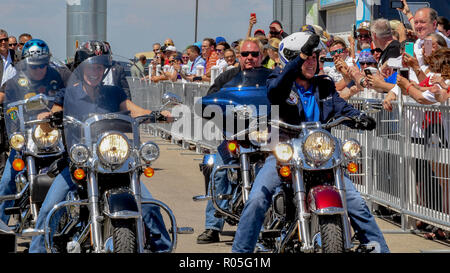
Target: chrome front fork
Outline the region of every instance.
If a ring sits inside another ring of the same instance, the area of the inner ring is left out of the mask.
[[[339,167],[335,169],[335,176],[336,186],[340,194],[342,203],[344,209],[344,213],[342,215],[342,221],[344,232],[343,237],[344,235],[344,246],[346,250],[349,250],[353,248],[353,245],[351,241],[351,226],[350,228],[347,206],[346,191],[344,179],[344,174],[343,169]]]
[[[243,186],[243,196],[242,194],[244,204],[246,203],[249,197],[250,192],[251,188],[250,171],[250,165],[248,155],[248,154],[243,153],[245,154],[241,154],[240,158],[241,174]]]
[[[136,231],[137,233],[137,243],[138,253],[143,253],[144,251],[145,240],[144,235],[144,226],[142,214],[142,200],[140,182],[138,176],[136,172],[133,172],[131,180],[131,189],[134,195],[137,205],[139,214],[136,225],[137,229]]]
[[[28,176],[28,180],[30,184],[30,195],[33,192],[34,185],[35,183],[35,179],[37,175],[37,172],[34,157],[30,156],[27,156],[26,159],[27,172]],[[30,207],[32,219],[32,223],[35,224],[37,220],[38,215],[38,211],[37,204],[33,202],[30,202]],[[30,196],[30,200],[31,200],[31,196]]]
[[[89,203],[88,207],[90,212],[91,222],[91,236],[93,244],[94,251],[97,253],[101,253],[103,251],[103,247],[102,224],[104,219],[100,211],[99,206],[99,198],[98,183],[95,172],[91,171],[88,178],[88,199]]]

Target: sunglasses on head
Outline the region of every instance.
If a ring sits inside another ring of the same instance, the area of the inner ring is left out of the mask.
[[[42,64],[38,65],[30,65],[29,67],[32,69],[42,69],[48,66],[46,65],[48,64]]]
[[[344,52],[344,49],[340,48],[342,49],[338,49],[334,51],[332,51],[331,50],[330,55],[333,56],[337,54],[340,54]]]
[[[250,55],[253,57],[257,57],[261,54],[260,53],[259,51],[243,51],[242,53],[241,51],[241,56],[246,57],[248,57]]]

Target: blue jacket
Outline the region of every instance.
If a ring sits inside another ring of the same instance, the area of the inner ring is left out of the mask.
[[[294,82],[301,72],[301,66],[305,61],[299,57],[287,64],[282,71],[278,66],[267,79],[268,97],[272,105],[279,105],[280,119],[285,122],[294,125],[299,125],[306,120],[301,101],[295,87]],[[360,112],[341,98],[336,90],[334,82],[327,76],[315,76],[311,81],[314,88],[314,95],[320,111],[320,122],[324,124],[334,117],[347,116],[351,117],[360,115]],[[355,129],[354,122],[348,122],[344,124]]]

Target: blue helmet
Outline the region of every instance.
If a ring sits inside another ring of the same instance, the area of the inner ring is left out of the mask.
[[[49,63],[51,54],[48,45],[43,40],[37,39],[32,39],[25,43],[23,47],[22,53],[22,57],[25,59],[28,64],[34,65],[47,64]]]

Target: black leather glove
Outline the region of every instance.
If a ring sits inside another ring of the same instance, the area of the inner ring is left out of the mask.
[[[53,113],[51,117],[50,118],[50,123],[51,127],[56,128],[62,128],[63,126],[63,111],[61,111]]]
[[[363,115],[358,116],[356,119],[356,126],[354,126],[358,129],[364,130],[368,130],[370,131],[375,129],[376,127],[376,120],[371,117],[363,114]]]
[[[316,49],[320,42],[320,38],[318,35],[314,34],[312,34],[309,38],[307,42],[305,43],[301,49],[301,52],[306,55],[308,56],[312,56],[312,54],[313,54],[315,47]]]

